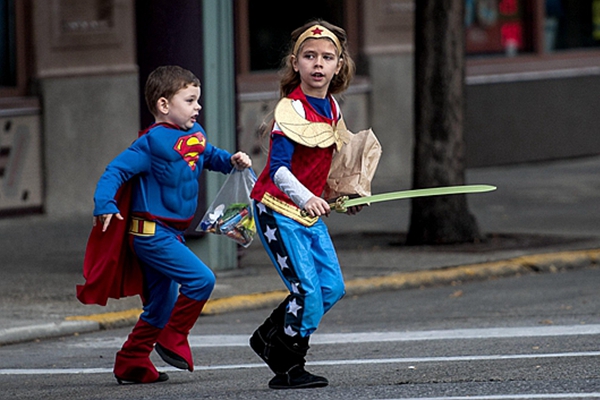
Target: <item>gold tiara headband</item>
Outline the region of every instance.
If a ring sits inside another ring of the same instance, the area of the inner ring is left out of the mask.
[[[332,40],[341,56],[342,50],[340,42],[337,36],[332,32],[328,29],[320,25],[313,25],[313,26],[304,31],[297,39],[293,50],[293,54],[296,55],[302,43],[308,39],[313,39],[328,38]]]

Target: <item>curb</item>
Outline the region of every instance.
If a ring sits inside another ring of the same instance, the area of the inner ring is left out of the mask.
[[[0,329],[0,346],[9,344],[13,344],[42,339],[72,335],[97,331],[101,329],[100,323],[90,320],[74,320],[72,321],[63,321],[55,323],[50,323],[4,329]]]
[[[393,274],[379,277],[355,279],[346,283],[347,294],[360,294],[377,291],[415,288],[502,277],[531,273],[550,273],[565,270],[581,269],[600,263],[600,248],[591,250],[571,251],[523,256],[506,260],[437,269],[433,270]]]
[[[346,281],[346,291],[349,296],[387,290],[396,290],[440,285],[533,273],[546,273],[587,268],[600,264],[600,249],[570,251],[523,256],[506,260],[444,268],[432,270],[401,273],[365,278],[358,278]],[[34,340],[116,328],[135,325],[142,311],[140,308],[125,311],[81,316],[66,317],[64,322],[37,325],[26,327],[0,329],[0,345],[17,343]],[[280,303],[289,292],[283,290],[248,294],[208,300],[202,315],[217,315],[231,312],[251,310],[274,306]]]

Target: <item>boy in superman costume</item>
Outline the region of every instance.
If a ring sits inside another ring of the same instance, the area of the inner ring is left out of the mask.
[[[94,228],[88,244],[84,266],[87,282],[78,288],[78,299],[87,304],[106,304],[106,297],[120,297],[139,293],[143,299],[143,313],[116,357],[114,373],[118,382],[148,383],[168,380],[168,375],[158,372],[148,356],[154,348],[164,361],[178,368],[193,371],[194,365],[187,337],[212,292],[215,282],[214,274],[185,244],[183,234],[192,221],[196,209],[199,186],[198,179],[203,168],[227,174],[235,167],[241,169],[251,167],[251,159],[243,152],[233,154],[209,144],[203,129],[196,121],[199,112],[200,82],[191,72],[176,66],[163,66],[153,71],[148,78],[145,89],[146,102],[156,122],[130,146],[110,163],[99,180],[94,197]],[[107,271],[106,257],[98,256],[103,240],[102,235],[115,236],[104,241],[125,240],[133,257],[132,264],[124,265],[124,258],[108,263],[116,272]],[[118,203],[116,197],[123,196],[123,190],[131,193],[123,199],[130,202],[129,206]],[[128,232],[121,236],[118,231],[124,223]],[[128,212],[127,221],[121,212]],[[102,281],[116,277],[117,281]],[[136,273],[136,264],[141,270]]]

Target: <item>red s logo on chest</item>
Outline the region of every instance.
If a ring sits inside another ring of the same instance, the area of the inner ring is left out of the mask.
[[[205,149],[206,145],[206,140],[203,134],[198,132],[190,135],[179,138],[174,147],[174,150],[178,152],[187,163],[192,170],[195,170],[199,155],[203,153]]]

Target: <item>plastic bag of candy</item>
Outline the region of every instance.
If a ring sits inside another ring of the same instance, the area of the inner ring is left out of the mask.
[[[229,175],[197,227],[196,231],[212,233],[220,235],[225,235],[244,247],[248,247],[251,243],[256,232],[256,229],[250,194],[256,180],[256,177],[252,169],[248,168],[243,170],[234,169]]]

